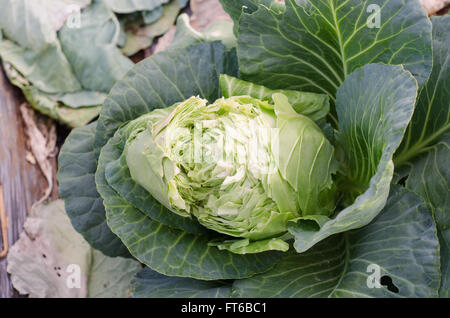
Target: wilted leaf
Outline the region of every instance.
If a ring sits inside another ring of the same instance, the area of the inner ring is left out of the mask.
[[[48,203],[35,205],[26,221],[19,240],[12,247],[8,256],[8,271],[11,275],[11,279],[14,286],[21,294],[27,294],[31,297],[49,297],[53,298],[70,297],[130,297],[129,284],[132,278],[141,268],[139,263],[130,259],[106,257],[98,251],[92,249],[79,233],[74,230],[64,210],[64,204],[62,199]]]

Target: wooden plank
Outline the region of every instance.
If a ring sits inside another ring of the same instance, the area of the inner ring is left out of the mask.
[[[4,205],[8,223],[7,234],[10,247],[17,240],[22,229],[27,213],[30,209],[33,203],[37,201],[43,194],[46,184],[45,178],[39,169],[37,165],[33,165],[27,162],[25,158],[26,154],[26,142],[27,138],[23,127],[24,127],[20,114],[19,106],[24,100],[22,93],[16,88],[11,86],[0,67],[0,183],[3,189]],[[8,275],[6,269],[7,263],[5,258],[0,259],[0,298],[17,296],[13,289]],[[0,244],[2,247],[3,243],[0,234]]]

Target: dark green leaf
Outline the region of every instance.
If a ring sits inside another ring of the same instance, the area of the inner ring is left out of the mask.
[[[247,279],[235,281],[233,285],[233,296],[244,297],[436,297],[439,284],[439,269],[438,244],[435,227],[430,210],[421,197],[398,186],[394,186],[386,206],[371,224],[360,229],[333,236],[315,246],[306,252],[298,254],[292,251],[286,254],[273,269],[263,274]],[[367,284],[377,282],[373,269],[377,265],[380,270],[380,288]],[[382,285],[389,282],[389,277],[392,284]]]
[[[85,127],[74,129],[67,139],[59,155],[59,168],[58,172],[59,192],[61,198],[65,200],[65,207],[75,229],[82,234],[85,239],[95,248],[101,251],[106,255],[111,256],[122,256],[129,255],[127,250],[118,237],[113,234],[106,223],[105,210],[95,185],[94,174],[97,168],[96,159],[93,152],[93,145],[96,122]]]
[[[258,10],[251,14],[243,14],[240,21],[238,52],[241,75],[243,79],[275,89],[290,89],[328,94],[334,102],[337,89],[349,73],[366,64],[381,62],[391,64],[403,64],[417,79],[422,85],[430,74],[432,61],[431,50],[431,24],[419,1],[385,0],[331,0],[327,1],[287,0],[285,12],[281,13],[264,6],[259,6]],[[368,11],[370,5],[380,7],[380,27],[369,28],[372,12]]]
[[[189,278],[169,277],[158,273],[147,267],[138,273],[132,284],[131,288],[133,297],[138,298],[222,298],[229,297],[231,292],[231,285],[223,281],[202,281]]]

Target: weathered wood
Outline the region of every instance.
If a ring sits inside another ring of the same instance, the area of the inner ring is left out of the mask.
[[[8,223],[8,239],[10,247],[17,240],[22,229],[26,216],[32,205],[35,202],[42,196],[46,183],[44,176],[40,171],[37,165],[33,165],[27,162],[25,158],[26,154],[26,136],[23,127],[23,123],[20,115],[19,106],[24,100],[22,93],[16,88],[11,86],[0,67],[0,184],[3,186],[4,202]],[[16,296],[9,279],[6,269],[7,263],[5,258],[0,259],[0,298]],[[3,244],[0,234],[0,245]]]

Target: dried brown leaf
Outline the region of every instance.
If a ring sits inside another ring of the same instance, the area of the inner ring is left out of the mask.
[[[38,202],[38,203],[42,202],[49,198],[53,189],[53,166],[50,159],[54,157],[56,153],[56,142],[57,138],[56,131],[56,127],[54,123],[50,121],[46,121],[46,123],[38,122],[36,120],[34,111],[25,103],[20,106],[21,115],[25,124],[25,129],[31,153],[38,165],[47,181],[47,188],[45,189],[43,197]],[[26,158],[30,162],[34,159]]]

